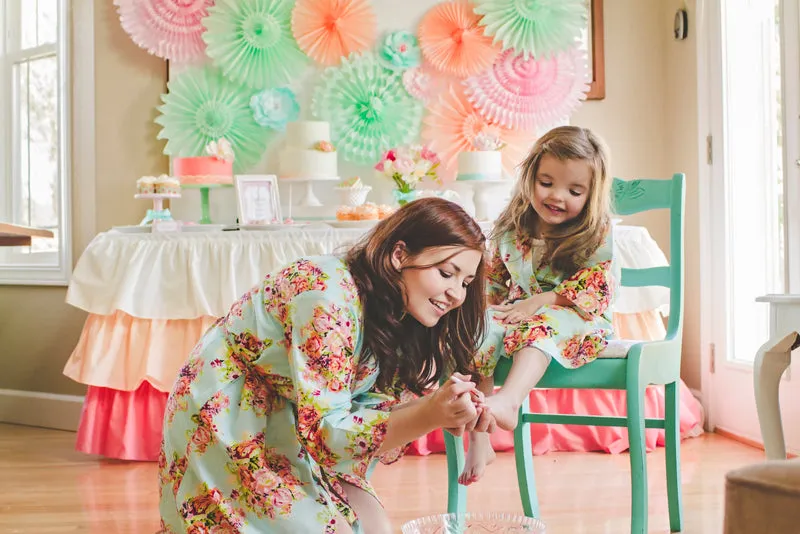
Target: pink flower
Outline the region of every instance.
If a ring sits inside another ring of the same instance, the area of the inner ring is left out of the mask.
[[[335,150],[334,146],[328,141],[322,140],[324,141],[320,141],[315,145],[315,149],[319,151],[326,152],[334,152]]]
[[[423,159],[432,163],[439,163],[440,161],[438,155],[433,151],[426,145],[422,147],[421,153],[420,155]]]
[[[381,159],[384,160],[394,161],[398,158],[394,149],[386,151]]]
[[[282,508],[292,503],[293,498],[292,494],[290,490],[284,487],[281,487],[274,490],[271,495],[272,505],[279,508]]]

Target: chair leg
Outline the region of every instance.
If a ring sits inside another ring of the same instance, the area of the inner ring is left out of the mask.
[[[648,487],[645,442],[644,403],[644,386],[629,383],[627,390],[627,416],[629,443],[629,451],[631,474],[631,534],[646,534],[648,523]]]
[[[443,429],[446,450],[448,485],[448,496],[447,509],[448,513],[466,513],[467,488],[458,483],[458,477],[464,467],[465,459],[463,438],[454,436]]]
[[[766,343],[759,349],[754,362],[754,387],[756,407],[767,460],[778,460],[786,458],[786,453],[779,401],[779,389],[781,377],[791,362],[791,352],[800,341],[800,334],[793,332],[779,339],[772,339]]]
[[[673,382],[665,385],[665,441],[666,469],[670,528],[671,532],[680,532],[682,528],[682,504],[680,448],[680,436],[678,382]]]
[[[540,515],[533,463],[532,442],[530,430],[530,423],[523,423],[522,414],[530,411],[529,395],[525,397],[520,410],[518,423],[514,433],[514,448],[519,491],[525,516],[538,519]]]

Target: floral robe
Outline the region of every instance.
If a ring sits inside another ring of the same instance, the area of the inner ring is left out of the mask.
[[[613,239],[610,231],[609,237],[582,268],[566,277],[552,271],[549,266],[541,264],[545,245],[543,240],[521,240],[510,233],[490,243],[487,287],[489,304],[511,303],[541,292],[553,291],[573,302],[574,307],[546,306],[539,309],[534,316],[515,325],[506,325],[494,316],[498,313],[490,309],[486,336],[478,352],[476,362],[479,372],[486,376],[492,375],[500,356],[510,357],[522,348],[536,347],[567,368],[577,368],[595,359],[613,335],[611,304],[618,282],[617,262],[613,261]]]
[[[264,533],[336,532],[334,516],[340,514],[360,532],[354,513],[346,501],[341,483],[345,481],[376,495],[367,478],[385,435],[390,406],[398,402],[400,394],[380,394],[374,391],[378,370],[376,364],[361,362],[362,308],[352,277],[341,259],[331,256],[297,261],[265,279],[235,303],[227,315],[210,327],[191,354],[169,396],[164,423],[164,439],[159,464],[162,533],[204,532]],[[400,458],[403,450],[395,450],[378,458],[388,464]]]

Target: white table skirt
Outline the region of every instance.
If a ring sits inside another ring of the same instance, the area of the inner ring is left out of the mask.
[[[234,302],[268,273],[297,258],[340,251],[363,235],[364,229],[336,229],[328,227],[314,227],[269,231],[243,231],[146,234],[130,234],[113,231],[98,234],[83,253],[74,271],[67,293],[66,303],[94,314],[109,315],[119,310],[138,318],[157,319],[192,319],[204,316],[222,317]],[[667,264],[665,256],[644,227],[616,225],[615,240],[622,267],[639,268],[662,266]],[[615,311],[622,313],[636,313],[657,310],[667,314],[669,293],[663,288],[622,288],[615,304]]]

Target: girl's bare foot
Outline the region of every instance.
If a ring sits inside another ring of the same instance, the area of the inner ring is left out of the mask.
[[[520,405],[512,400],[500,390],[497,394],[487,397],[485,404],[490,408],[491,412],[495,419],[498,427],[504,430],[510,431],[515,429],[517,425]]]
[[[458,480],[460,484],[467,486],[478,481],[483,475],[487,465],[491,464],[495,459],[496,455],[491,445],[489,434],[485,432],[471,432],[468,451],[466,456],[464,468]]]

